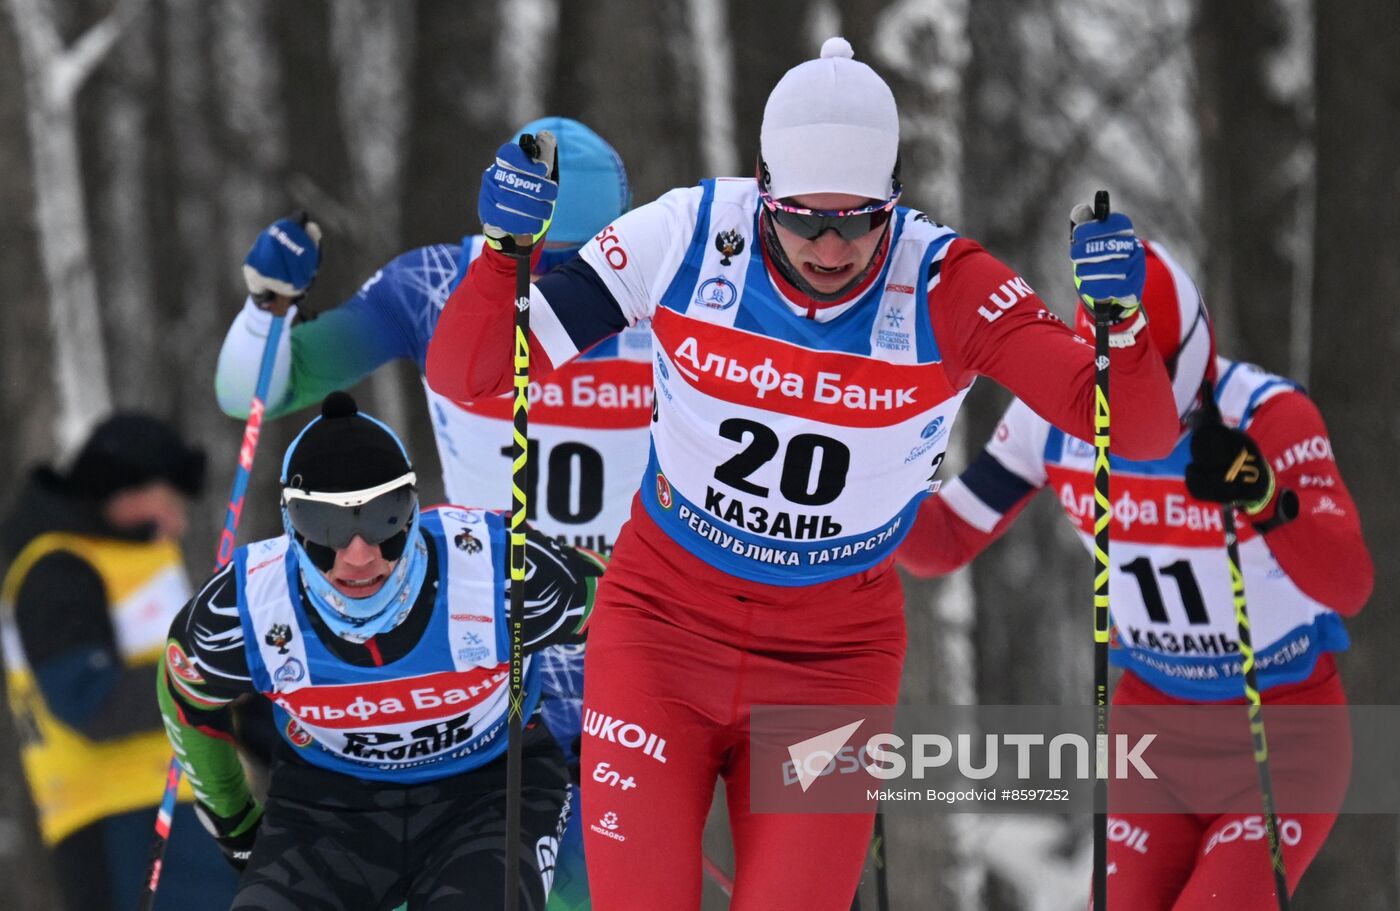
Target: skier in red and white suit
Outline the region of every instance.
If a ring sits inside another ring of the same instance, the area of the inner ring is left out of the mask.
[[[898,118],[892,92],[835,37],[816,59],[788,71],[767,100],[757,178],[724,178],[677,190],[620,218],[585,246],[578,259],[543,276],[530,291],[532,368],[545,372],[640,319],[653,318],[655,391],[650,464],[601,586],[586,659],[583,806],[590,880],[596,911],[699,908],[702,831],[717,776],[725,777],[736,853],[735,911],[846,909],[857,886],[874,814],[751,814],[749,807],[749,707],[754,704],[895,704],[906,638],[893,552],[931,488],[955,414],[975,376],[989,376],[1071,433],[1089,435],[1094,408],[1093,349],[1049,313],[1025,281],[975,243],[898,203]],[[1170,385],[1136,302],[1142,252],[1125,217],[1085,226],[1106,253],[1083,262],[1080,279],[1121,306],[1112,389],[1126,402],[1113,438],[1129,456],[1153,459],[1169,450],[1177,434]],[[513,259],[494,248],[477,259],[446,305],[427,357],[428,381],[438,392],[465,401],[499,393],[511,383]],[[544,235],[554,179],[547,140],[536,158],[507,145],[485,173],[479,209],[487,236],[508,247],[511,235]]]
[[[1115,705],[1167,706],[1244,703],[1235,615],[1219,503],[1240,503],[1237,528],[1259,684],[1265,704],[1340,706],[1346,703],[1333,654],[1348,647],[1341,618],[1359,612],[1372,590],[1373,570],[1354,503],[1342,480],[1320,412],[1298,385],[1249,364],[1216,357],[1209,316],[1191,279],[1162,246],[1148,242],[1144,303],[1153,337],[1171,371],[1181,423],[1180,439],[1169,457],[1144,462],[1112,457],[1111,595],[1114,636],[1111,661],[1126,670],[1112,698]],[[983,452],[961,475],[922,503],[915,527],[898,553],[899,562],[917,575],[938,575],[957,570],[1003,534],[1040,488],[1051,487],[1088,548],[1093,544],[1093,446],[1055,428],[1018,400],[1012,404]],[[1269,911],[1277,907],[1262,815],[1231,813],[1137,814],[1110,816],[1108,905],[1137,911]],[[1272,735],[1274,777],[1313,792],[1345,785],[1345,738],[1301,758]],[[1335,820],[1335,814],[1283,814],[1280,823],[1290,890],[1315,856]],[[1208,387],[1223,422],[1186,430]],[[1081,316],[1077,328],[1091,339],[1094,326]]]

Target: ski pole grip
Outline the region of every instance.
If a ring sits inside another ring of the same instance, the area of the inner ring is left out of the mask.
[[[1104,300],[1096,300],[1094,307],[1094,312],[1097,334],[1102,335],[1110,325],[1112,312],[1109,302]],[[1110,197],[1108,191],[1101,189],[1096,192],[1094,202],[1094,216],[1097,221],[1106,221],[1110,214]]]
[[[540,153],[539,145],[533,134],[525,133],[520,136],[518,143],[521,149],[530,160],[537,160]],[[529,258],[532,254],[534,240],[532,236],[528,234],[514,235],[516,255],[523,258]]]

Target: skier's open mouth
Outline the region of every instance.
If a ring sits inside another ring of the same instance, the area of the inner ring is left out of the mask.
[[[335,580],[338,585],[352,592],[373,589],[382,584],[387,578],[387,574],[378,574],[362,579],[351,579],[339,577]]]
[[[847,263],[842,265],[831,267],[823,266],[809,261],[804,263],[805,268],[818,275],[825,276],[839,276],[848,272],[853,268],[852,264]]]

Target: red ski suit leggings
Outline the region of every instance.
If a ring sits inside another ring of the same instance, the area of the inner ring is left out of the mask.
[[[1276,911],[1278,906],[1262,814],[1129,814],[1110,814],[1108,856],[1108,907],[1136,911]],[[1336,813],[1282,813],[1279,817],[1290,894],[1322,846],[1336,819]],[[1334,739],[1335,751],[1312,762],[1277,762],[1271,770],[1276,789],[1289,786],[1334,792],[1341,788],[1350,765],[1349,740],[1344,736]],[[1268,705],[1346,705],[1346,701],[1332,656],[1324,654],[1310,678],[1297,684],[1272,688],[1264,693],[1266,726]],[[1188,705],[1151,687],[1129,672],[1125,674],[1114,695],[1114,705]]]
[[[585,674],[581,812],[594,911],[693,911],[701,906],[702,832],[719,775],[725,779],[736,860],[733,911],[847,911],[855,894],[873,824],[873,814],[754,814],[749,811],[749,705],[895,704],[906,642],[900,582],[890,562],[848,578],[808,587],[778,587],[746,582],[718,571],[682,550],[636,507],[620,535],[590,622]]]

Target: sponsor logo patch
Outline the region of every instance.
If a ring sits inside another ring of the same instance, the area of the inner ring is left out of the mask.
[[[458,672],[443,672],[422,676],[364,684],[311,686],[275,694],[275,703],[303,724],[334,729],[357,729],[372,724],[402,724],[432,721],[459,715],[494,698],[498,689],[508,679],[508,670],[491,667]]]
[[[608,811],[603,814],[596,823],[590,824],[590,830],[603,836],[619,842],[625,842],[627,837],[619,832],[620,826],[618,814],[612,811]]]
[[[658,344],[668,355],[668,365],[703,395],[729,402],[846,427],[887,427],[923,414],[940,402],[957,395],[938,364],[897,364],[837,351],[820,351],[693,318],[662,308],[652,322]],[[901,345],[910,344],[906,333],[898,332]]]
[[[610,763],[600,762],[595,767],[592,773],[593,780],[606,785],[626,791],[637,787],[634,777],[630,775],[623,777],[619,771],[612,769]]]
[[[627,749],[639,749],[645,755],[663,764],[668,761],[664,753],[667,741],[663,738],[648,732],[640,726],[612,716],[586,709],[583,724],[583,733],[600,740],[615,743]]]
[[[620,238],[617,233],[615,226],[610,225],[594,238],[600,250],[609,266],[615,271],[621,271],[627,267],[629,258]]]

